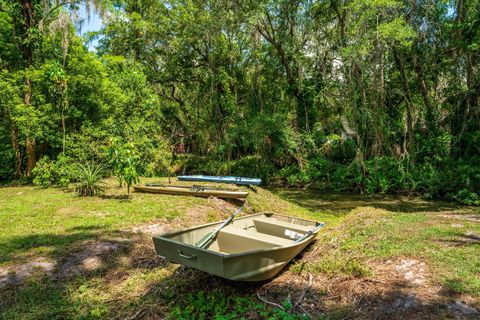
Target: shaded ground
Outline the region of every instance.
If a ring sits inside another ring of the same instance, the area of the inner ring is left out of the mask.
[[[384,209],[395,212],[419,212],[424,211],[435,212],[439,212],[455,210],[460,210],[462,206],[450,202],[425,200],[417,197],[411,197],[399,195],[366,195],[346,193],[335,193],[318,191],[309,189],[305,190],[301,189],[272,189],[271,192],[310,210],[326,212],[334,214],[344,214],[355,208],[365,206],[370,206]]]
[[[236,283],[169,263],[155,256],[150,235],[157,233],[223,219],[239,205],[212,198],[208,199],[140,194],[134,194],[131,202],[116,196],[125,193],[109,181],[107,197],[85,199],[54,189],[38,190],[31,187],[3,188],[0,197],[0,317],[7,319],[72,318],[156,319],[229,318],[263,319],[304,318],[339,319],[343,318],[378,319],[435,319],[442,318],[475,319],[480,318],[480,260],[480,223],[478,210],[446,204],[425,203],[413,198],[411,209],[396,207],[392,202],[374,201],[371,207],[360,207],[341,217],[318,213],[324,209],[325,199],[304,201],[303,193],[296,201],[305,207],[287,202],[260,187],[250,190],[246,212],[273,211],[327,221],[327,226],[317,240],[279,275],[270,281],[253,284]],[[367,204],[366,200],[359,200],[355,203]],[[390,209],[384,210],[385,203],[391,205]],[[331,208],[342,199],[336,198]],[[404,198],[402,206],[409,204]]]

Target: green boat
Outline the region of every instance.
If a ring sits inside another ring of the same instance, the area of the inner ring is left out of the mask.
[[[323,223],[267,212],[244,217],[231,221],[211,223],[188,229],[156,236],[153,237],[156,254],[174,263],[180,264],[224,278],[237,281],[260,281],[270,279],[279,272],[315,238]],[[208,246],[202,247],[199,243],[205,244],[205,235],[215,234]]]

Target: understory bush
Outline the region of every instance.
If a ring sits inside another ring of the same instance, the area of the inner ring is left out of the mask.
[[[275,172],[275,168],[272,164],[258,156],[248,156],[235,160],[227,161],[215,158],[211,158],[191,155],[182,155],[176,157],[172,166],[176,173],[185,174],[196,174],[219,175],[231,175],[252,177],[261,178],[264,183],[269,183],[269,179],[271,179]]]
[[[382,194],[393,193],[413,192],[428,198],[445,199],[457,201],[464,204],[473,205],[480,205],[480,158],[475,158],[455,160],[449,159],[418,163],[414,163],[405,159],[399,159],[392,157],[382,157],[366,160],[361,164],[355,161],[347,164],[335,162],[322,156],[310,160],[301,168],[295,164],[280,169],[276,173],[284,185],[290,187],[300,187],[309,186],[323,190],[345,191],[371,194],[376,193]]]
[[[52,160],[47,156],[45,156],[37,162],[36,167],[32,170],[33,180],[33,185],[44,188],[52,186],[64,187],[68,186],[74,175],[73,173],[74,171],[72,161],[70,158],[60,153],[56,160]]]

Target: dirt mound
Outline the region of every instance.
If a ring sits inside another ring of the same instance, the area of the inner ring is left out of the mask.
[[[208,200],[208,205],[199,205],[186,209],[184,214],[181,215],[170,221],[164,220],[159,222],[137,225],[131,228],[122,231],[150,235],[156,235],[180,229],[194,226],[216,221],[223,220],[234,212],[238,208],[231,203],[215,197],[210,197]]]
[[[225,214],[230,214],[234,212],[237,208],[238,207],[229,202],[215,197],[209,197],[208,200],[209,204],[217,210]]]
[[[348,276],[328,280],[327,294],[324,300],[324,307],[332,309],[342,306],[350,308],[350,317],[386,319],[435,319],[449,317],[460,319],[468,319],[478,315],[477,310],[470,305],[461,301],[454,301],[442,294],[443,288],[439,285],[433,282],[426,263],[417,259],[407,258],[401,258],[394,260],[379,261],[375,260],[367,262],[372,271],[372,276],[360,278]]]

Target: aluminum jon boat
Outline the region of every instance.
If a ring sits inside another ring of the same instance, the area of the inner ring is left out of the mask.
[[[196,175],[184,175],[180,176],[177,176],[177,179],[181,181],[198,181],[207,182],[228,183],[240,185],[260,185],[262,179],[254,178],[241,177],[229,176],[218,176]]]
[[[216,222],[188,229],[156,236],[153,237],[156,254],[172,262],[177,263],[224,278],[237,281],[260,281],[270,279],[279,272],[314,239],[323,223],[272,213],[259,213],[234,220],[227,226],[224,226],[229,223]],[[205,249],[197,245],[207,234],[219,229],[215,238]]]
[[[144,186],[133,186],[135,192],[140,192],[161,194],[176,195],[181,195],[203,197],[209,197],[211,196],[219,198],[230,199],[242,199],[248,197],[248,192],[243,191],[229,190],[211,188],[207,187],[197,186],[160,186],[162,185],[152,186],[146,185]]]

